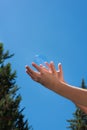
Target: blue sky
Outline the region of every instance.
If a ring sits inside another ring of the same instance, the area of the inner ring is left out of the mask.
[[[17,85],[22,88],[18,91],[21,93],[22,99],[21,107],[26,107],[24,111],[25,117],[29,119],[29,123],[33,126],[34,130],[56,130],[60,129],[63,130],[67,130],[68,123],[65,121],[72,118],[72,114],[75,110],[74,104],[70,101],[60,96],[45,88],[39,84],[31,80],[25,72],[25,65],[27,64],[31,66],[31,62],[33,61],[36,54],[41,54],[46,56],[49,61],[53,60],[57,69],[57,63],[61,62],[63,67],[65,81],[72,85],[80,86],[82,78],[84,78],[86,83],[87,81],[87,24],[87,1],[77,0],[19,0],[0,0],[0,41],[4,43],[4,48],[9,50],[11,53],[15,53],[15,55],[10,61],[12,64],[12,69],[17,71]]]

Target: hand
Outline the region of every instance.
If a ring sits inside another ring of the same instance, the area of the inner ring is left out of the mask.
[[[61,63],[60,62],[58,65],[58,70],[56,70],[58,76],[58,80],[60,80],[60,82],[66,82],[64,80],[62,67]],[[51,68],[50,63],[49,65],[46,61],[46,64],[49,70],[47,71],[51,70]],[[54,67],[54,64],[53,65]],[[55,70],[55,67],[54,68]]]
[[[55,67],[53,62],[50,62],[50,64],[46,63],[46,64],[48,67],[48,69],[47,69],[41,65],[40,66],[36,65],[38,64],[32,63],[33,67],[34,67],[39,71],[37,72],[33,71],[29,66],[26,66],[26,72],[34,81],[38,82],[43,85],[50,89],[54,90],[54,92],[56,88],[53,86],[56,86],[57,83],[57,87],[60,82],[64,82],[63,75],[62,67],[60,63],[58,65],[58,71],[56,71]]]
[[[61,64],[58,64],[58,70],[56,70],[53,62],[50,62],[50,64],[46,63],[46,64],[48,67],[48,69],[47,69],[43,66],[42,65],[38,66],[37,64],[33,63],[32,62],[33,68],[34,66],[37,70],[37,72],[36,72],[33,70],[28,66],[26,66],[26,72],[31,78],[37,82],[38,82],[48,88],[52,90],[58,94],[70,100],[76,104],[77,104],[77,106],[81,108],[86,114],[87,112],[87,100],[86,102],[87,96],[87,91],[83,89],[75,87],[76,86],[72,86],[68,84],[64,81],[62,68]]]

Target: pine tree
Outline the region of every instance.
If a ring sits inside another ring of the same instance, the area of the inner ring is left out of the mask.
[[[15,55],[13,54],[9,55],[9,51],[4,52],[3,43],[0,43],[0,130],[30,130],[30,127],[28,126],[28,122],[26,119],[24,122],[24,115],[22,114],[24,109],[24,107],[21,111],[20,108],[20,103],[22,99],[20,94],[17,94],[17,92],[19,89],[19,88],[16,84],[16,71],[12,71],[11,65],[10,63],[6,63],[6,60],[12,57],[13,56]]]
[[[67,120],[70,124],[70,126],[68,128],[71,130],[87,130],[87,114],[84,113],[81,109],[76,106],[76,110],[73,114],[73,119]],[[87,89],[83,78],[82,81],[81,88],[86,89]]]

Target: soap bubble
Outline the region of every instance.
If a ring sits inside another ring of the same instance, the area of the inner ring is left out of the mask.
[[[45,63],[46,62],[48,62],[47,57],[43,55],[35,55],[34,60],[34,62],[38,65],[42,64],[43,66],[47,67]]]

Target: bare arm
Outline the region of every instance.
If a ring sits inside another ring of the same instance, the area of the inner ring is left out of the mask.
[[[43,85],[47,88],[66,98],[67,98],[76,104],[78,104],[78,106],[84,108],[84,110],[87,106],[87,90],[75,87],[76,86],[72,86],[68,84],[63,81],[64,79],[63,80],[62,67],[60,63],[58,66],[58,71],[56,71],[54,65],[52,61],[48,66],[49,66],[49,69],[47,69],[41,66],[39,66],[34,63],[31,64],[39,71],[37,72],[33,71],[29,66],[26,66],[26,71],[29,76],[34,80],[37,82],[38,82]]]

